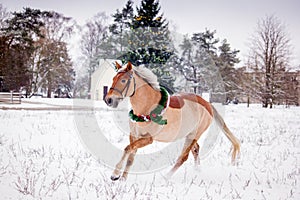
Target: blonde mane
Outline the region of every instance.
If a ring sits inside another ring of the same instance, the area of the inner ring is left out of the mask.
[[[145,80],[148,84],[156,90],[160,90],[159,81],[158,83],[157,77],[152,71],[142,66],[138,66],[140,67],[134,67],[133,69],[136,75],[140,77]]]

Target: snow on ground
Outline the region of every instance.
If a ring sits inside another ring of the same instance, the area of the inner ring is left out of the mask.
[[[124,148],[128,140],[128,135],[116,135],[118,127],[111,120],[112,111],[106,108],[103,103],[93,103],[94,109],[86,109],[85,102],[75,104],[81,109],[74,109],[72,100],[35,99],[20,105],[8,105],[0,104],[0,185],[1,199],[122,199],[273,199],[300,199],[300,107],[285,108],[278,106],[274,109],[264,109],[257,105],[251,105],[248,109],[244,104],[225,106],[225,120],[232,131],[241,141],[241,157],[236,165],[232,166],[230,162],[230,143],[223,134],[219,135],[214,150],[205,159],[201,160],[201,165],[195,169],[192,155],[169,181],[164,178],[171,166],[157,172],[144,174],[130,174],[126,182],[121,181],[111,182],[110,177],[112,169],[95,159],[83,145],[79,137],[74,115],[79,113],[88,119],[95,115],[98,122],[107,128],[105,130],[115,133],[106,135],[110,141],[120,148]],[[154,151],[161,144],[157,143],[152,147]]]

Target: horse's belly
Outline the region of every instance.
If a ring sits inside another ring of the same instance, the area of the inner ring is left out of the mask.
[[[164,116],[165,117],[167,118],[167,125],[162,128],[160,132],[153,137],[155,140],[163,142],[168,142],[177,140],[187,136],[188,134],[192,133],[196,133],[199,128],[199,126],[201,126],[200,122],[207,118],[210,123],[211,116],[207,113],[205,109],[198,105],[192,103],[192,107],[190,104],[186,103],[186,107],[185,105],[182,109],[175,109],[169,108]]]
[[[164,130],[153,136],[153,139],[157,141],[164,142],[170,142],[175,141],[181,138],[184,138],[187,134],[187,132],[184,132],[180,130],[178,132],[177,130],[181,128],[178,126],[176,126],[176,131],[172,130],[173,131],[168,130]]]
[[[186,101],[184,106],[180,109],[168,108],[166,112],[163,116],[163,119],[167,119],[167,125],[160,125],[153,122],[148,123],[142,122],[135,123],[131,123],[131,129],[136,135],[136,137],[140,137],[144,135],[149,134],[153,137],[154,140],[162,142],[170,142],[186,137],[187,135],[191,136],[195,138],[201,135],[207,128],[211,124],[212,117],[207,111],[204,107],[199,104],[193,103],[195,102]]]

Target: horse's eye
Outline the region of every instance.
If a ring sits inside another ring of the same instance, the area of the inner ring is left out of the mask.
[[[124,83],[126,82],[126,79],[122,79],[121,82]]]

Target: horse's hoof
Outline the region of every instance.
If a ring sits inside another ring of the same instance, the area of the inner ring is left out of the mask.
[[[119,179],[119,181],[124,182],[126,182],[127,178],[123,176]]]
[[[118,180],[120,178],[120,174],[119,176],[111,175],[111,180],[114,181]]]

